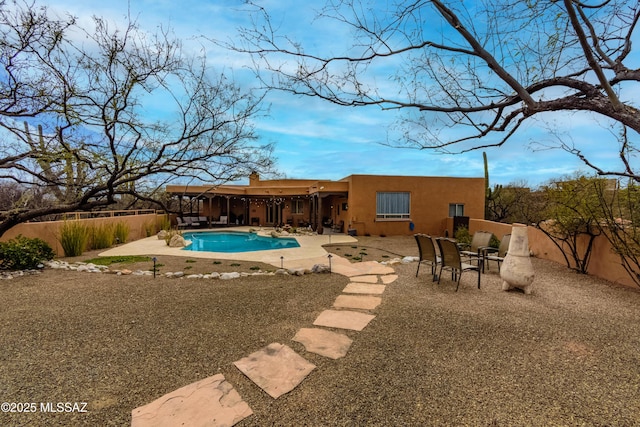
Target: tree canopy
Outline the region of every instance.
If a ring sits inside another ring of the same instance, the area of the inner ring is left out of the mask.
[[[579,144],[562,140],[555,145],[570,152],[599,174],[640,179],[637,163],[637,138],[640,131],[640,112],[635,97],[640,79],[637,54],[632,47],[640,14],[640,3],[622,0],[479,0],[474,2],[431,0],[380,2],[363,0],[328,0],[316,17],[332,29],[348,29],[351,37],[344,52],[319,52],[314,45],[279,33],[275,16],[255,2],[253,26],[240,29],[241,41],[233,42],[231,48],[254,55],[256,72],[267,87],[306,96],[318,97],[342,106],[378,106],[384,109],[407,111],[401,123],[403,139],[392,144],[457,152],[502,145],[516,134],[523,124],[544,113],[585,112],[604,119],[612,129],[610,141],[604,141],[620,159],[619,167],[611,169],[599,166],[598,159],[590,158]]]
[[[224,74],[214,74],[207,64],[207,58],[187,55],[169,30],[161,28],[154,34],[143,32],[130,18],[121,29],[99,17],[94,17],[91,28],[84,27],[72,16],[57,17],[49,10],[34,3],[6,1],[0,4],[0,182],[23,194],[0,212],[0,235],[15,224],[49,214],[105,207],[122,199],[159,201],[160,188],[173,180],[205,182],[214,185],[248,175],[251,170],[267,170],[271,165],[271,146],[257,143],[251,119],[261,113],[261,96],[243,91]],[[30,194],[41,196],[44,190],[46,201],[35,206],[29,203]]]

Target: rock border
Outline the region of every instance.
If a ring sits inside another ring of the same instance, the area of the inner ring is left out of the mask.
[[[10,271],[4,271],[0,272],[0,280],[6,279],[7,280],[26,275],[35,274],[40,274],[43,269],[47,268],[55,270],[72,271],[100,274],[129,275],[138,276],[153,276],[153,270],[110,269],[108,266],[99,265],[91,263],[79,262],[81,261],[71,263],[66,261],[56,260],[39,263],[39,270]],[[188,274],[183,271],[157,273],[157,277],[197,279],[213,279],[228,280],[242,277],[255,276],[266,276],[283,275],[302,276],[306,274],[322,274],[330,272],[328,265],[320,264],[316,264],[311,269],[299,268],[283,269],[281,268],[274,271],[267,271],[259,270],[253,273],[239,272],[225,272],[223,273],[215,272],[203,274]]]

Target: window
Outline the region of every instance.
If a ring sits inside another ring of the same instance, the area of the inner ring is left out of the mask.
[[[303,209],[304,203],[304,201],[300,199],[295,199],[293,200],[292,201],[292,209],[291,207],[292,214],[302,214],[304,213]]]
[[[449,217],[462,216],[464,216],[464,204],[449,204]]]
[[[378,192],[376,195],[376,217],[379,219],[406,219],[410,218],[410,192]]]

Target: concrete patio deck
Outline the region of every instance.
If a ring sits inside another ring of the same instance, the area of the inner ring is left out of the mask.
[[[285,268],[310,268],[316,264],[329,264],[328,253],[321,245],[341,243],[354,243],[358,240],[346,234],[329,234],[327,235],[314,235],[286,236],[296,238],[301,247],[282,249],[231,253],[188,251],[181,248],[172,248],[166,245],[165,241],[154,236],[121,245],[100,253],[100,256],[142,255],[155,256],[179,256],[183,257],[261,262],[279,267],[283,264]],[[248,232],[252,227],[244,226],[240,227],[196,230],[193,231],[214,232]],[[349,262],[333,255],[332,263],[346,267]],[[270,235],[272,228],[263,228],[257,233],[266,236]]]

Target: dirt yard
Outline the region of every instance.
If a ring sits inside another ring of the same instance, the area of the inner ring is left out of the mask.
[[[304,346],[291,340],[299,328],[310,327],[319,313],[330,307],[350,279],[334,274],[295,276],[257,276],[230,280],[168,279],[161,274],[172,270],[190,273],[274,271],[276,267],[256,263],[177,258],[161,259],[158,278],[45,270],[42,274],[0,281],[0,402],[37,403],[36,413],[0,412],[0,426],[45,425],[130,425],[132,410],[180,387],[221,372],[255,412],[238,426],[408,425],[492,425],[496,426],[597,425],[640,425],[640,308],[640,292],[572,272],[548,261],[534,260],[536,276],[533,295],[502,291],[496,268],[482,276],[482,289],[476,289],[473,275],[465,272],[459,293],[445,274],[440,285],[433,284],[426,267],[416,279],[416,263],[395,265],[399,279],[388,287],[370,325],[361,332],[345,331],[354,341],[346,357],[334,361],[305,351]],[[317,366],[302,385],[275,401],[237,370],[232,363],[273,342],[286,344]],[[369,237],[353,245],[332,245],[331,252],[358,262],[357,258],[382,261],[405,255],[418,255],[413,238]],[[85,412],[42,412],[40,403],[86,403]],[[149,261],[112,268],[152,269]]]

